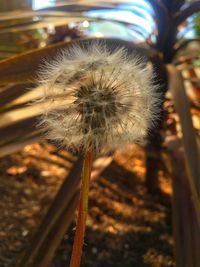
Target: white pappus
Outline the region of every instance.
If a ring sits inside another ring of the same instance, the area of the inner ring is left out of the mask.
[[[158,105],[161,101],[156,87],[153,83],[154,76],[151,69],[136,55],[129,55],[124,47],[111,51],[104,45],[93,43],[86,49],[76,45],[70,49],[62,51],[55,61],[45,63],[40,74],[40,83],[44,89],[41,101],[44,102],[44,111],[40,123],[47,133],[47,137],[58,142],[61,145],[67,148],[86,151],[91,148],[97,151],[106,146],[114,148],[121,146],[129,142],[142,142],[148,131],[156,122],[160,111]]]

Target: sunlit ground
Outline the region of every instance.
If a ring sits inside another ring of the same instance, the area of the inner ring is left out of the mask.
[[[159,172],[159,182],[162,193],[154,196],[147,194],[145,184],[145,150],[137,145],[128,145],[124,151],[115,152],[113,156],[101,157],[94,161],[90,194],[90,205],[82,267],[105,267],[162,266],[174,266],[172,233],[171,224],[171,179],[161,165]],[[27,145],[22,151],[2,159],[0,165],[1,174],[0,179],[1,196],[0,213],[0,233],[1,237],[0,246],[0,266],[5,267],[13,267],[16,260],[30,242],[32,236],[71,166],[74,161],[74,157],[64,150],[58,150],[53,146],[46,143]],[[58,251],[51,266],[57,267],[66,266],[70,256],[74,233],[74,223],[69,230]]]

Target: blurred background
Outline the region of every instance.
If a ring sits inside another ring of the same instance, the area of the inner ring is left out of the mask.
[[[167,33],[167,25],[158,25],[161,20],[157,16],[158,10],[151,6],[155,1],[142,0],[140,1],[116,1],[112,0],[108,1],[52,1],[54,0],[11,1],[1,0],[0,7],[1,14],[0,23],[0,39],[1,43],[0,52],[0,57],[3,58],[25,51],[28,49],[43,47],[51,43],[82,37],[109,37],[118,38],[131,41],[135,43],[144,44],[148,44],[152,46],[157,46],[156,42],[161,26],[162,28],[163,35]],[[177,42],[173,45],[178,49],[186,40],[199,38],[199,13],[195,13],[185,19],[177,28]],[[198,44],[192,42],[191,45],[198,50]],[[197,1],[181,1],[185,4]],[[160,5],[164,5],[165,1],[158,1]]]
[[[42,111],[40,105],[29,104],[40,95],[40,88],[37,84],[37,73],[43,60],[54,58],[60,49],[68,49],[74,42],[87,43],[95,39],[102,40],[109,46],[124,46],[143,57],[154,69],[157,83],[163,100],[160,123],[149,136],[145,145],[128,144],[123,151],[111,151],[95,159],[93,166],[88,220],[82,267],[141,267],[145,266],[160,267],[174,266],[183,267],[200,267],[200,261],[200,133],[200,1],[178,0],[110,0],[104,1],[86,0],[0,0],[0,199],[0,267],[60,267],[68,264],[73,241],[75,221],[74,216],[78,198],[78,189],[81,167],[81,158],[41,137],[41,129],[36,127],[38,118]]]

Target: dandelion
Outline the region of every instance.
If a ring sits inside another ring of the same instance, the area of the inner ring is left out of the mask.
[[[135,55],[129,56],[125,48],[121,48],[111,51],[105,46],[95,43],[84,49],[78,46],[75,46],[68,50],[61,53],[55,61],[46,64],[41,76],[41,83],[44,90],[43,98],[40,100],[45,103],[44,110],[41,120],[41,124],[47,133],[47,137],[57,142],[67,148],[85,152],[85,160],[83,168],[81,194],[75,239],[70,267],[78,267],[80,264],[80,260],[84,236],[86,218],[87,212],[88,192],[91,169],[92,156],[93,152],[97,153],[102,147],[106,146],[114,148],[120,147],[129,142],[142,142],[149,130],[156,122],[158,115],[158,110],[159,96],[153,83],[153,74],[151,68]]]
[[[49,63],[45,66],[46,70],[42,74],[42,83],[44,87],[44,100],[47,104],[41,122],[47,133],[48,138],[54,140],[66,148],[86,151],[91,148],[97,151],[104,146],[115,147],[120,147],[129,142],[141,142],[156,120],[157,116],[157,104],[159,99],[152,81],[152,71],[136,56],[129,56],[124,48],[111,52],[103,46],[94,44],[86,50],[76,46],[71,49],[62,53],[55,62]]]

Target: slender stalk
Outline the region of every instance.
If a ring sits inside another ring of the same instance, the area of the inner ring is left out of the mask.
[[[85,229],[88,210],[88,200],[89,186],[91,174],[91,169],[93,154],[92,149],[85,154],[85,156],[82,173],[82,180],[80,196],[78,212],[77,225],[75,236],[70,263],[70,267],[79,267],[81,259],[82,251],[84,240]]]

